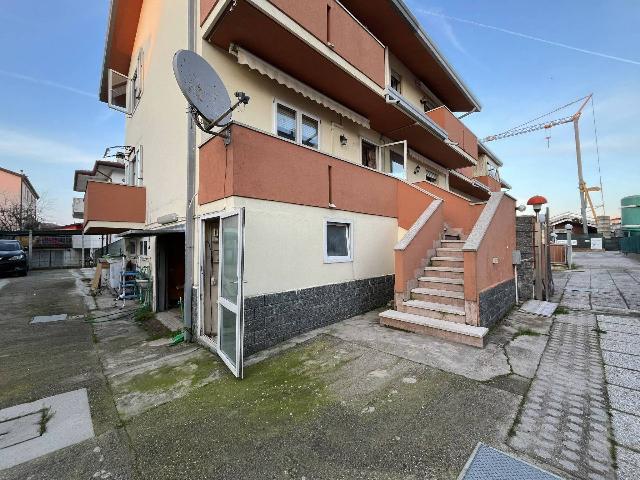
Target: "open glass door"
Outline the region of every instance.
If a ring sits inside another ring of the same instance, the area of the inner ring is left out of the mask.
[[[243,274],[244,226],[244,211],[241,209],[228,212],[220,216],[220,253],[218,309],[218,353],[237,378],[242,378],[243,374]]]

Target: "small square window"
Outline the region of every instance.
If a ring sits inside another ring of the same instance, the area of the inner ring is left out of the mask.
[[[296,111],[282,105],[278,104],[277,109],[277,135],[284,138],[294,141],[297,141],[297,132]]]
[[[391,87],[392,88],[399,93],[403,93],[401,91],[401,76],[397,73],[393,71],[391,73],[390,85]]]
[[[352,222],[325,221],[325,250],[324,255],[325,259],[325,263],[331,263],[348,262],[352,261]]]
[[[303,145],[317,149],[318,148],[318,144],[319,128],[318,121],[305,115],[302,115],[301,127],[302,141]]]

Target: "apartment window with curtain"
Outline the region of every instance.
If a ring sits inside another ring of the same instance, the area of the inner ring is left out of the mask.
[[[278,136],[315,149],[319,149],[319,120],[308,114],[300,111],[277,102],[275,128]]]

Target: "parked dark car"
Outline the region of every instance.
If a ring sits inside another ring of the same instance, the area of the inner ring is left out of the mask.
[[[20,243],[15,240],[0,240],[0,274],[18,273],[22,275],[27,275],[28,269],[28,260],[27,255],[23,250]]]

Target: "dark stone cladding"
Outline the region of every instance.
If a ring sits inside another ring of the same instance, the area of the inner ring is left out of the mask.
[[[278,293],[257,296],[246,298],[244,302],[244,355],[247,356],[275,345],[299,334],[349,318],[386,305],[393,298],[394,286],[394,275],[378,277]]]
[[[505,316],[515,303],[515,279],[510,279],[480,293],[479,298],[479,312],[480,326],[486,327],[490,327]]]
[[[522,262],[517,268],[518,276],[518,293],[520,302],[528,300],[533,297],[533,289],[535,276],[534,267],[535,262],[534,255],[534,246],[533,241],[535,220],[535,216],[516,216],[516,249],[520,250]]]

